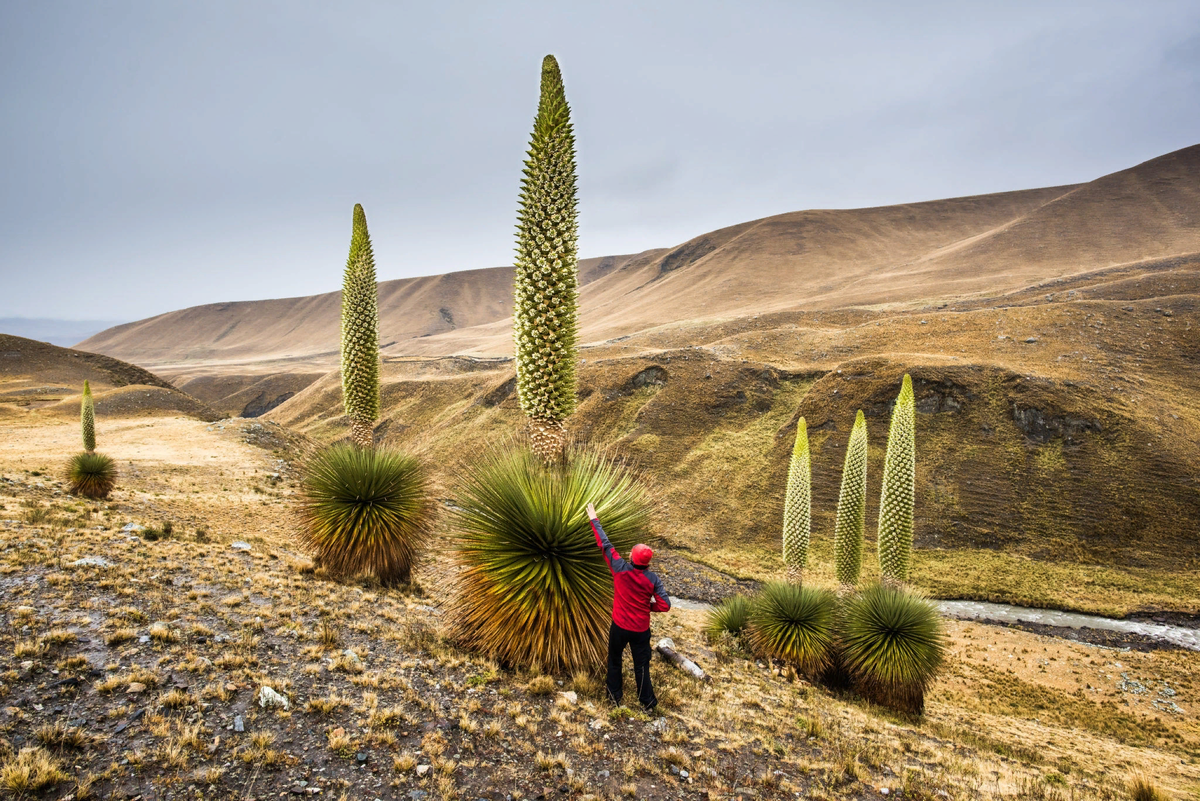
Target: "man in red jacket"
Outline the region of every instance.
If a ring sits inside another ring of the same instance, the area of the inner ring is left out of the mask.
[[[623,559],[611,544],[599,522],[594,506],[589,502],[587,511],[595,537],[613,576],[614,597],[608,649],[607,688],[609,696],[616,705],[621,703],[623,692],[622,659],[625,646],[630,646],[639,701],[647,711],[653,710],[658,703],[651,684],[649,666],[652,652],[650,644],[650,612],[667,612],[670,608],[669,597],[657,575],[647,569],[654,552],[644,544],[635,545],[631,550],[629,563]]]

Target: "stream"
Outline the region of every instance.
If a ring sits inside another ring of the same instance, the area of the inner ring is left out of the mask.
[[[1101,616],[1047,609],[1037,609],[990,602],[962,600],[933,601],[943,616],[961,619],[991,621],[1006,623],[1029,623],[1061,628],[1088,628],[1146,636],[1191,650],[1200,651],[1200,630],[1168,624],[1114,619]],[[684,610],[706,610],[712,608],[710,604],[682,598],[671,598],[672,607]]]

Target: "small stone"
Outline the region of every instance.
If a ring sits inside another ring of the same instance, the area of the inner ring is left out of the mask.
[[[1027,337],[1024,341],[1027,343],[1032,344],[1038,342],[1038,337],[1034,337],[1030,336],[1032,337]]]
[[[676,765],[672,764],[670,767],[670,771],[672,775],[676,775],[676,776],[680,775],[680,768]]]
[[[423,777],[428,774],[431,769],[430,765],[424,764],[426,765],[416,765],[416,773],[418,777]]]
[[[141,635],[138,639],[139,643],[142,644],[148,643],[150,641],[150,637],[147,635]]]
[[[567,704],[574,705],[578,703],[578,694],[574,691],[558,692],[559,698]]]
[[[277,692],[268,685],[264,685],[259,692],[258,698],[260,707],[265,709],[276,708],[289,709],[289,702],[287,697]]]
[[[890,790],[888,787],[880,787],[879,790],[880,793],[885,796],[889,794]]]
[[[86,557],[75,560],[72,564],[74,566],[89,566],[106,568],[112,566],[112,563],[100,557]]]
[[[137,694],[142,692],[146,690],[146,684],[137,682],[132,682],[127,689],[127,693],[132,694]]]
[[[364,752],[358,752],[356,755],[356,760],[361,764],[366,763],[367,759],[367,754]]]
[[[239,551],[248,552],[252,550],[252,546],[248,543],[243,541],[236,541],[230,544],[230,548]]]
[[[242,716],[235,716],[234,723],[234,730],[237,732],[244,732],[244,722]]]
[[[601,770],[596,774],[600,778],[607,779],[611,775],[609,770]]]
[[[680,774],[681,778],[688,779],[690,775],[688,771],[686,770],[681,770],[679,776]]]
[[[408,792],[408,797],[414,801],[420,801],[428,796],[425,791],[415,789]]]

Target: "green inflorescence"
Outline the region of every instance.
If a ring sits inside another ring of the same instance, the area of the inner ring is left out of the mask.
[[[783,533],[783,554],[790,580],[795,579],[792,583],[798,583],[807,562],[811,532],[811,461],[805,420],[802,416],[797,423],[797,433],[789,467],[784,506]]]
[[[516,253],[514,327],[518,394],[521,408],[531,420],[559,423],[573,413],[576,403],[577,281],[577,197],[574,138],[560,70],[554,57],[547,55],[543,61],[540,100],[522,178]]]
[[[910,568],[913,537],[915,466],[915,405],[911,378],[906,374],[892,414],[885,458],[878,527],[878,554],[881,572],[885,579],[897,582],[907,581]]]
[[[352,237],[344,277],[342,294],[341,349],[342,384],[345,410],[355,430],[354,439],[360,445],[371,447],[370,432],[379,414],[380,399],[379,390],[378,305],[375,267],[365,214],[361,205],[354,206]]]
[[[836,518],[834,545],[836,574],[838,582],[845,587],[857,585],[861,568],[865,521],[868,447],[866,422],[863,413],[859,409],[847,446]]]
[[[84,450],[90,454],[94,452],[96,447],[94,402],[89,381],[85,380],[81,406],[81,418],[82,438]]]

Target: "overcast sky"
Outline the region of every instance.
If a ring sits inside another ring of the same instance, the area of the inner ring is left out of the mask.
[[[361,201],[367,211],[381,280],[511,263],[519,175],[537,101],[541,57],[552,52],[560,59],[577,136],[583,257],[671,246],[718,227],[797,209],[869,206],[1085,181],[1200,141],[1200,3],[1195,2],[770,2],[419,2],[91,2],[9,0],[0,4],[0,316],[135,319],[199,303],[310,294],[338,289],[348,245],[352,205]]]

